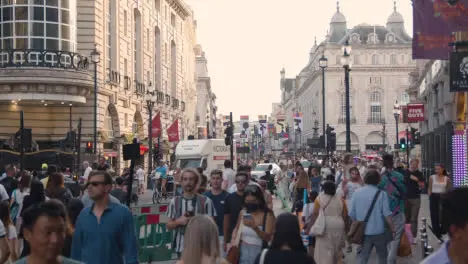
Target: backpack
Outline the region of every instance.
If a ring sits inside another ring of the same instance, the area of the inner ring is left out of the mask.
[[[199,210],[200,214],[206,214],[205,210],[206,198],[206,197],[202,195],[196,194],[195,198],[193,199],[192,200],[192,207]],[[182,216],[182,200],[183,200],[181,196],[177,196],[174,198],[176,217],[174,218],[178,218]],[[198,203],[198,207],[196,206]]]

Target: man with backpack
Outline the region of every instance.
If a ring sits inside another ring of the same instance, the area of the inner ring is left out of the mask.
[[[388,259],[388,264],[396,264],[398,250],[400,243],[401,236],[404,231],[405,219],[406,221],[405,212],[406,188],[404,176],[400,173],[394,170],[394,166],[393,155],[387,154],[382,157],[384,170],[381,176],[381,180],[378,186],[382,191],[386,192],[389,198],[389,205],[392,212],[392,220],[395,233],[393,239],[389,244]]]
[[[185,228],[192,216],[203,214],[211,216],[216,216],[216,212],[210,198],[197,193],[199,186],[201,183],[201,176],[195,169],[185,169],[181,174],[181,183],[183,190],[182,196],[176,196],[170,201],[167,214],[170,219],[166,226],[170,230],[175,230],[173,244],[173,248],[180,258],[183,249]]]

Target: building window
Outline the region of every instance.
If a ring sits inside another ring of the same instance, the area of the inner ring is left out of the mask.
[[[113,120],[110,112],[109,109],[107,109],[104,117],[103,132],[108,137],[106,138],[112,139],[114,138],[113,127]]]
[[[124,10],[123,17],[123,26],[124,36],[127,36],[127,30],[128,32],[127,23],[127,12],[128,11]]]
[[[171,93],[173,97],[176,97],[177,95],[177,52],[176,45],[174,41],[172,41],[171,44]]]
[[[149,28],[147,28],[146,33],[146,49],[150,50],[150,32]]]
[[[138,10],[136,9],[135,8],[134,17],[134,77],[135,81],[141,81],[141,54],[142,50],[141,43],[142,40],[141,35],[141,16]]]
[[[370,94],[370,105],[371,103],[370,110],[370,118],[369,123],[374,124],[380,124],[381,122],[381,96],[380,92],[375,91]]]
[[[372,55],[372,64],[374,65],[378,65],[379,63],[379,56],[377,54],[373,54],[375,55]]]
[[[158,12],[160,12],[161,5],[161,1],[159,0],[155,0],[155,7]]]
[[[354,55],[353,58],[353,62],[355,65],[359,65],[360,63],[360,59],[359,55]]]
[[[408,105],[406,104],[410,103],[410,97],[408,93],[405,92],[401,94],[399,100],[399,104],[402,105]]]
[[[109,0],[108,3],[108,8],[106,14],[106,27],[107,25],[106,33],[107,37],[106,42],[106,50],[107,52],[106,56],[107,68],[111,69],[115,69],[116,67],[115,63],[116,59],[115,49],[116,43],[116,25],[115,27],[116,11],[115,0]]]
[[[340,100],[341,112],[341,116],[342,118],[346,118],[346,93],[344,92],[342,93],[341,94]],[[353,115],[352,106],[352,97],[351,93],[349,98],[350,104],[350,117],[354,116]]]
[[[162,88],[161,87],[161,38],[160,31],[158,27],[156,27],[155,30],[155,63],[154,68],[155,74],[154,72],[155,87],[158,89]]]
[[[172,12],[171,14],[171,26],[174,27],[175,27],[176,23],[176,18],[174,14]]]
[[[390,64],[397,64],[397,55],[393,54],[390,56]]]
[[[336,55],[336,63],[337,65],[341,65],[341,60],[342,56],[340,55]]]

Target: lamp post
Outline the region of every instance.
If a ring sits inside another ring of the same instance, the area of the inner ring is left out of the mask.
[[[345,96],[346,106],[345,104],[346,110],[346,152],[351,152],[350,120],[350,90],[349,77],[349,73],[351,70],[351,64],[350,60],[351,46],[350,46],[348,41],[346,41],[345,45],[342,47],[343,55],[341,59],[342,64],[344,69],[345,77]]]
[[[328,60],[323,54],[321,58],[319,60],[319,66],[322,70],[322,131],[325,141],[324,139],[325,144],[324,149],[327,149],[326,142],[326,116],[325,111],[326,113],[325,98],[325,70],[328,66]]]
[[[398,126],[399,122],[399,118],[401,114],[401,110],[400,106],[398,102],[398,100],[397,99],[394,105],[393,112],[393,114],[395,119],[396,125],[396,143],[394,144],[398,144],[399,139],[398,136],[399,130]]]
[[[93,64],[94,62],[94,120],[93,141],[93,153],[95,158],[96,158],[97,152],[97,117],[98,113],[97,96],[98,96],[97,89],[97,65],[100,61],[100,54],[97,49],[97,44],[95,44],[95,48],[94,49],[91,53],[91,60]]]
[[[148,126],[148,144],[149,148],[148,159],[148,172],[150,175],[152,171],[153,161],[153,144],[152,119],[153,119],[152,114],[156,100],[156,96],[155,89],[151,82],[148,85],[146,93],[146,97],[147,107],[149,117]]]

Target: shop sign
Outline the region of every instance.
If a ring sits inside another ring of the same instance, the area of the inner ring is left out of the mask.
[[[422,104],[408,104],[407,107],[407,123],[415,123],[424,121],[424,105]]]
[[[451,53],[450,58],[450,92],[464,92],[468,91],[468,50],[463,52],[455,52]]]

